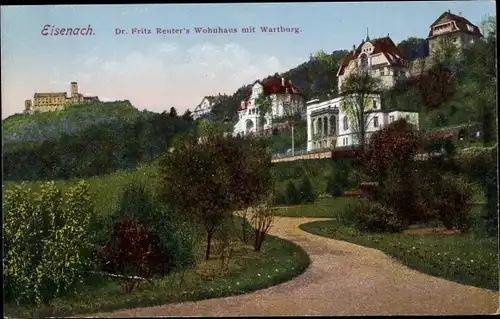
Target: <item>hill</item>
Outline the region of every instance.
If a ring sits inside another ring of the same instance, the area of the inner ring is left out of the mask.
[[[2,121],[4,143],[37,142],[56,138],[63,134],[72,134],[84,129],[94,124],[114,122],[116,121],[127,122],[143,116],[150,116],[153,112],[145,111],[142,112],[137,109],[128,101],[117,101],[113,102],[100,102],[71,106],[64,110],[49,112],[30,114],[16,114],[9,117]]]
[[[139,111],[128,102],[116,102],[112,103],[97,103],[93,105],[83,105],[62,111],[30,115],[16,115],[4,120],[10,139],[4,142],[3,171],[5,180],[31,180],[66,179],[98,176],[132,168],[151,161],[166,150],[171,138],[178,133],[191,129],[195,124],[191,118],[165,112],[160,114],[147,111]],[[29,130],[33,126],[37,129]]]

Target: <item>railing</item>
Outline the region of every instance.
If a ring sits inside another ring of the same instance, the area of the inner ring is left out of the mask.
[[[292,155],[292,152],[281,152],[273,153],[272,155],[272,159],[282,158],[293,157],[303,155],[321,153],[329,151],[344,150],[350,150],[355,149],[358,147],[356,146],[346,146],[344,147],[326,148],[316,149],[308,151],[307,150],[306,148],[295,149]]]

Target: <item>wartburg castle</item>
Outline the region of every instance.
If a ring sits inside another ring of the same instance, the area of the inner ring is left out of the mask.
[[[66,92],[35,93],[34,92],[33,100],[25,100],[25,106],[24,113],[45,112],[59,110],[64,109],[69,106],[74,105],[93,102],[99,101],[99,98],[96,96],[85,96],[78,92],[78,82],[71,82],[71,93],[69,97]]]

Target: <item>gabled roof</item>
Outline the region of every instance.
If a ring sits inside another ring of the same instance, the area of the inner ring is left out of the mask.
[[[65,92],[55,92],[51,93],[35,93],[34,96],[35,98],[40,97],[63,97],[61,96],[67,97],[67,93]]]
[[[478,27],[462,16],[456,15],[448,11],[440,15],[430,27],[430,32],[429,30],[428,38],[433,37],[432,29],[435,25],[451,21],[455,22],[457,28],[450,32],[461,32],[478,36],[482,37],[482,33]]]
[[[391,66],[406,66],[406,59],[403,55],[399,48],[397,47],[389,36],[368,41],[374,46],[374,48],[371,54],[377,54],[382,53],[386,58]],[[343,60],[339,69],[337,76],[343,75],[347,67],[351,61],[357,59],[361,53],[361,47],[367,42],[363,41],[361,43],[355,50],[348,53]]]
[[[287,94],[302,95],[302,93],[294,86],[290,80],[285,80],[285,86],[282,85],[282,78],[278,77],[273,77],[263,81],[256,80],[252,85],[253,86],[258,82],[263,88],[263,92],[265,95],[280,94]],[[247,108],[247,104],[251,97],[250,95],[243,100],[238,110],[244,110]]]

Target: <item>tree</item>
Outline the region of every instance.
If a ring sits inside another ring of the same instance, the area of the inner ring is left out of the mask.
[[[253,227],[255,231],[254,250],[256,251],[260,251],[265,238],[267,234],[273,225],[275,220],[272,212],[272,208],[266,203],[257,205],[253,210],[253,213],[251,218],[251,222]]]
[[[285,194],[287,204],[291,205],[295,205],[300,204],[301,199],[300,198],[300,194],[295,185],[292,181],[290,181],[287,183],[286,190],[286,196]]]
[[[193,120],[192,113],[188,108],[188,111],[187,109],[183,115],[182,114],[182,119],[186,121],[187,122],[192,122]]]
[[[205,258],[209,259],[211,241],[215,232],[222,224],[227,217],[231,215],[232,211],[245,208],[257,202],[269,193],[272,185],[271,166],[270,156],[266,150],[266,146],[261,140],[226,137],[217,132],[209,134],[203,143],[187,143],[180,145],[164,158],[162,165],[163,187],[164,198],[166,202],[175,204],[174,208],[179,213],[202,225],[207,233]]]
[[[304,114],[306,110],[305,105],[302,101],[297,100],[293,100],[290,95],[286,95],[286,96],[279,98],[281,100],[281,104],[283,109],[284,116],[288,124],[291,129],[292,141],[292,155],[294,155],[294,148],[295,144],[294,137],[294,129],[297,123],[301,121]]]
[[[172,117],[177,117],[177,109],[176,111],[175,107],[171,107],[170,109],[169,116]]]
[[[312,186],[310,179],[305,175],[303,176],[299,189],[302,204],[303,203],[311,203],[315,201],[316,195]]]
[[[350,73],[343,82],[341,88],[341,93],[342,99],[340,105],[341,110],[346,114],[349,121],[351,130],[355,135],[362,149],[364,148],[366,136],[366,132],[372,119],[370,117],[367,113],[373,109],[373,102],[372,100],[375,94],[380,94],[382,90],[382,86],[380,80],[371,76],[367,69],[361,69],[357,72]]]
[[[426,40],[422,38],[410,37],[409,38],[400,42],[397,46],[400,50],[405,58],[411,61],[425,56],[425,52],[427,44]]]
[[[264,125],[265,117],[268,113],[271,117],[270,121],[271,125],[272,128],[273,122],[272,101],[269,95],[266,95],[262,92],[256,100],[255,103],[259,111],[259,122],[261,130],[262,132],[264,129]]]

